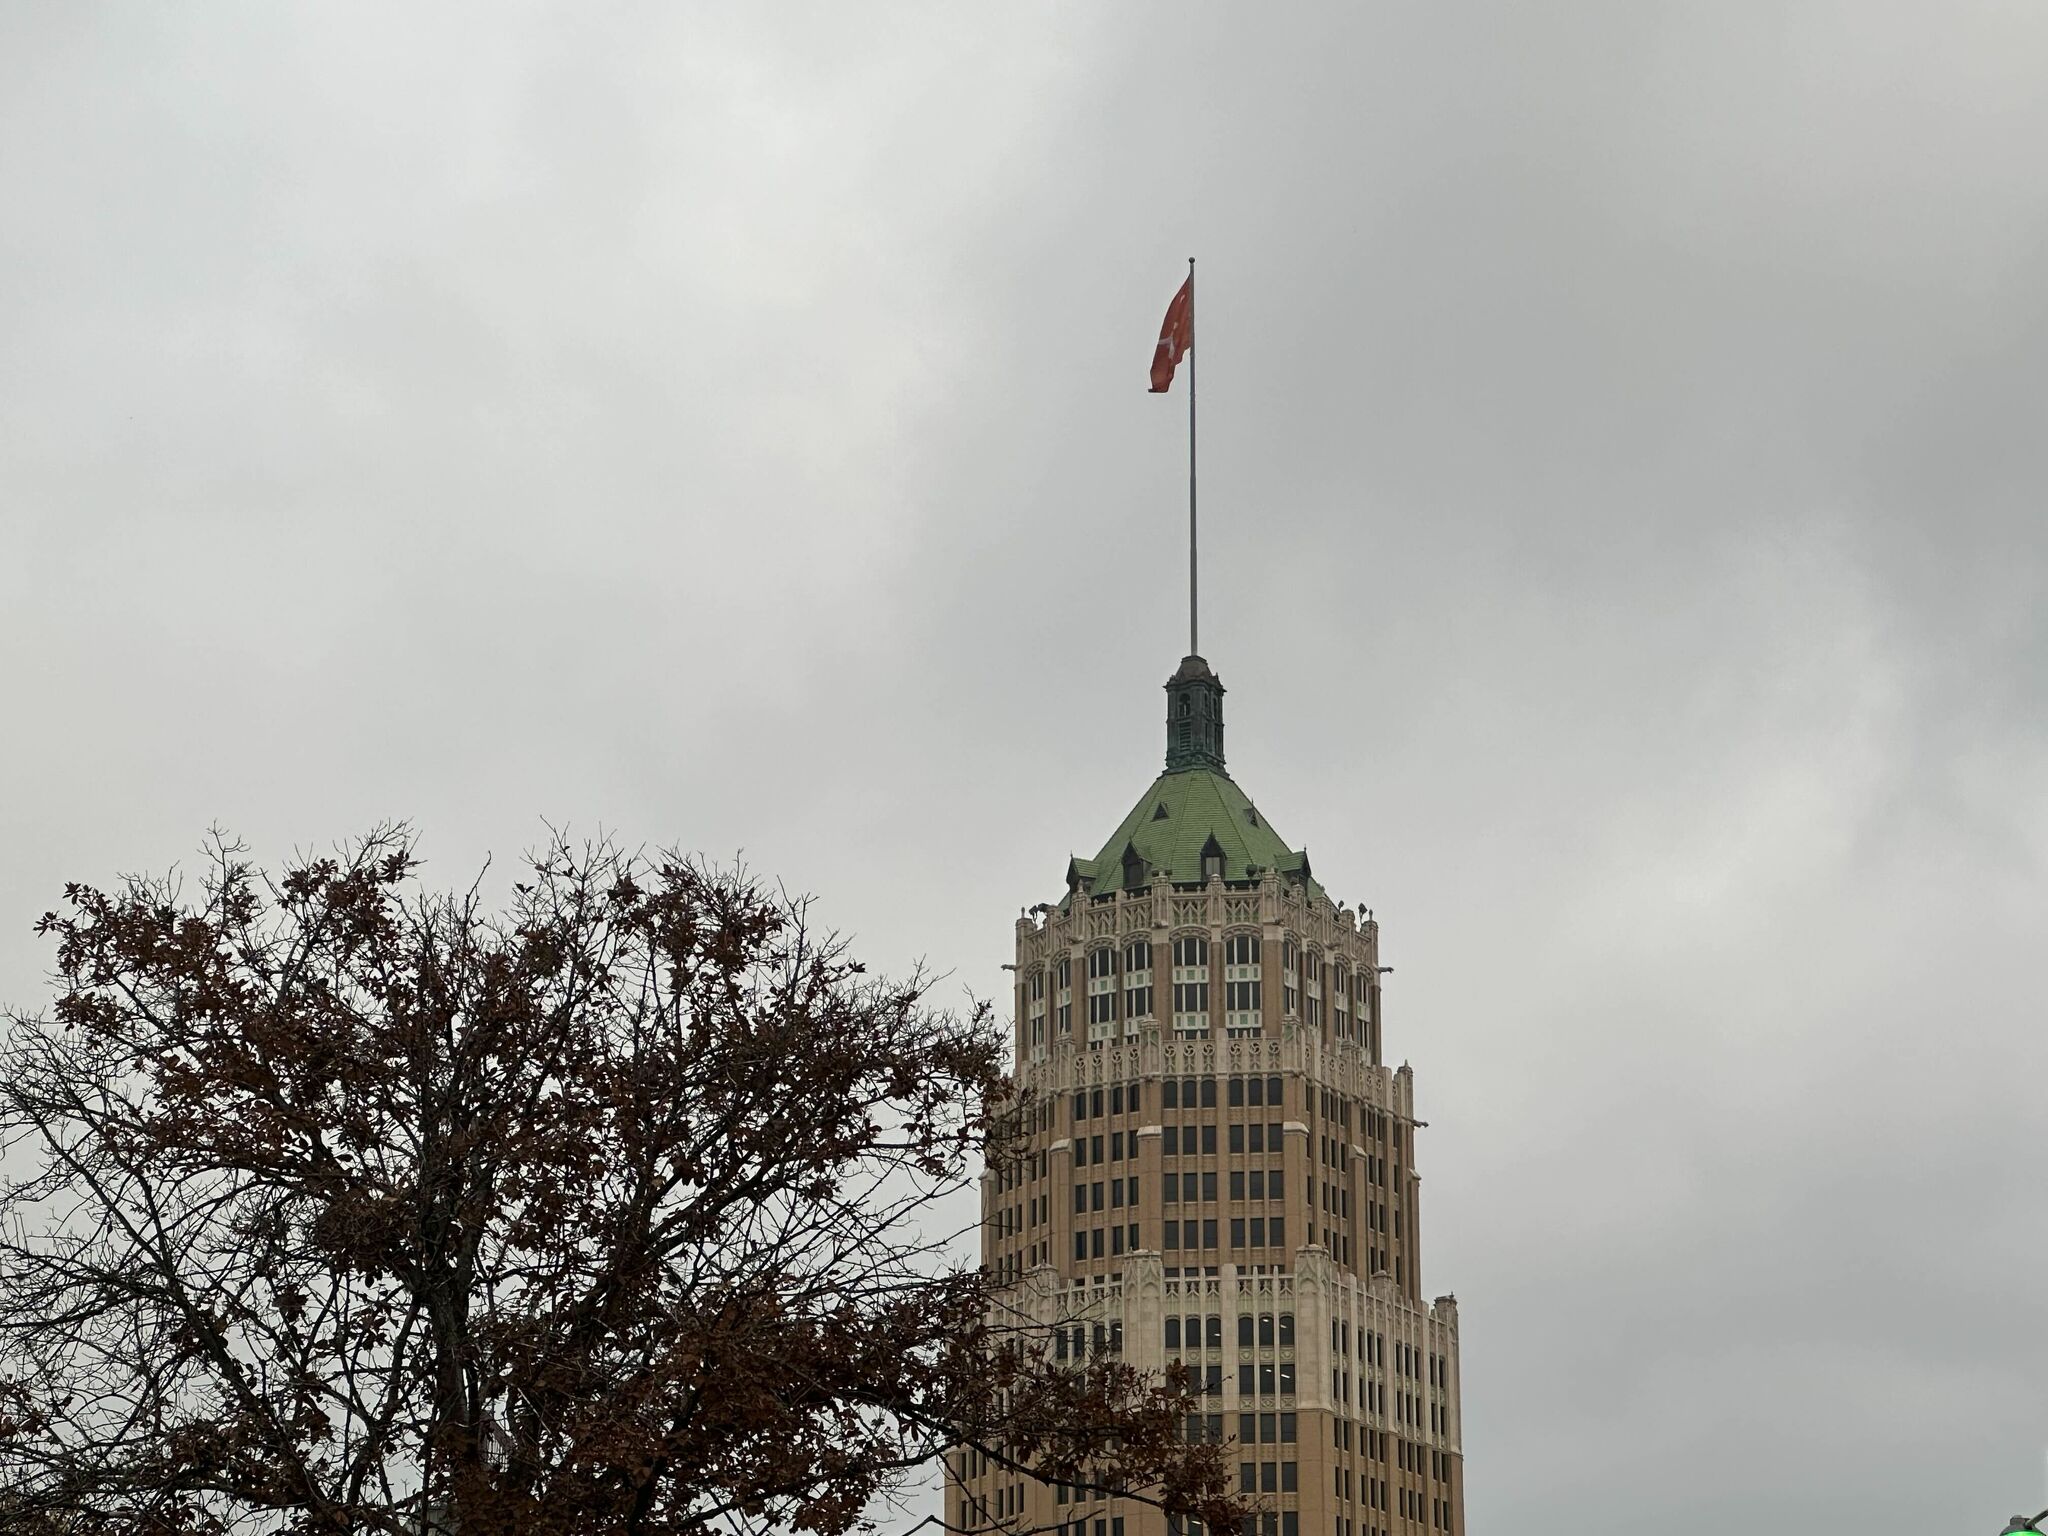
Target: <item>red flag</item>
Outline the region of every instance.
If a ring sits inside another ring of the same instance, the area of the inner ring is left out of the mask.
[[[1162,393],[1169,389],[1178,364],[1193,346],[1193,271],[1169,304],[1151,364],[1149,392]]]

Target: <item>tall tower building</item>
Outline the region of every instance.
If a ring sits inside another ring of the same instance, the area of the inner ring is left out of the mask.
[[[1018,922],[1015,963],[1016,1074],[1044,1105],[1017,1176],[992,1172],[983,1182],[983,1261],[1013,1282],[1017,1307],[1056,1328],[1060,1359],[1107,1350],[1146,1370],[1184,1360],[1203,1390],[1186,1432],[1228,1443],[1241,1490],[1257,1498],[1259,1536],[1413,1536],[1464,1532],[1457,1305],[1450,1295],[1424,1301],[1412,1070],[1386,1066],[1377,922],[1338,903],[1225,769],[1222,684],[1200,656],[1188,656],[1167,683],[1166,765],[1093,857],[1070,860],[1064,895]],[[1134,1500],[1034,1482],[968,1457],[948,1472],[946,1517],[957,1527],[1063,1528],[1067,1536],[1170,1536],[1165,1516]]]

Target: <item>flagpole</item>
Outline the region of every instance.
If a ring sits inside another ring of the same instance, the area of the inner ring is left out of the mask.
[[[1190,431],[1189,444],[1190,638],[1189,655],[1198,655],[1198,571],[1196,442],[1196,360],[1193,342],[1194,308],[1194,258],[1190,256],[1189,261],[1189,425]]]

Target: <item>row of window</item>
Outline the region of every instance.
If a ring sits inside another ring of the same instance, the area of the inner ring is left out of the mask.
[[[1240,1462],[1240,1493],[1259,1492],[1298,1492],[1298,1462],[1289,1461],[1280,1463],[1268,1462]]]
[[[1084,1360],[1091,1350],[1096,1355],[1121,1353],[1123,1344],[1121,1319],[1114,1319],[1089,1325],[1077,1323],[1056,1330],[1054,1334],[1054,1356],[1056,1360]]]
[[[1266,1397],[1287,1397],[1296,1395],[1296,1367],[1293,1361],[1240,1362],[1238,1366],[1238,1393],[1241,1398],[1248,1398],[1255,1394]]]
[[[1162,1078],[1162,1107],[1166,1109],[1208,1107],[1217,1107],[1217,1079],[1210,1077]],[[1230,1076],[1226,1081],[1228,1105],[1232,1107],[1269,1105],[1279,1107],[1283,1101],[1283,1079],[1277,1075],[1260,1077]]]
[[[1386,1432],[1375,1430],[1365,1425],[1357,1425],[1358,1451],[1370,1459],[1388,1461],[1391,1438]],[[1347,1419],[1332,1419],[1334,1446],[1347,1452],[1353,1449],[1353,1422]]]
[[[1284,1174],[1282,1168],[1246,1170],[1235,1169],[1228,1172],[1229,1199],[1233,1201],[1255,1200],[1260,1201],[1284,1199]],[[1213,1202],[1218,1198],[1219,1176],[1215,1171],[1189,1172],[1168,1172],[1163,1175],[1163,1201],[1168,1204],[1201,1200]]]
[[[1022,1184],[1044,1177],[1049,1166],[1049,1153],[1042,1149],[1025,1149],[990,1164],[985,1182],[997,1193],[1005,1192]],[[1050,1129],[1049,1118],[1040,1114],[1039,1130]]]
[[[1163,1320],[1163,1341],[1167,1350],[1221,1350],[1224,1346],[1223,1318],[1217,1314],[1202,1315],[1191,1314],[1184,1317],[1170,1316]],[[1294,1314],[1290,1313],[1238,1314],[1236,1328],[1236,1340],[1238,1348],[1292,1348],[1295,1344]]]
[[[1139,1226],[1133,1222],[1127,1226],[1119,1225],[1106,1228],[1099,1227],[1075,1231],[1074,1236],[1074,1257],[1078,1260],[1097,1259],[1139,1251]]]
[[[1139,1180],[1137,1176],[1107,1181],[1107,1209],[1120,1209],[1127,1205],[1134,1207],[1139,1204]],[[1091,1184],[1078,1184],[1074,1186],[1074,1212],[1079,1213],[1105,1210],[1105,1182],[1098,1181]]]
[[[1091,1035],[1116,1021],[1119,985],[1124,996],[1123,1016],[1128,1022],[1152,1017],[1153,946],[1148,939],[1088,950],[1086,962]],[[1222,945],[1225,1026],[1234,1033],[1255,1034],[1259,1030],[1263,972],[1263,943],[1258,933],[1226,934]],[[1205,934],[1187,933],[1171,939],[1173,1023],[1177,1031],[1205,1034],[1209,1026],[1210,942]],[[1294,941],[1283,941],[1280,974],[1284,1015],[1301,1018],[1319,1031],[1324,1025],[1325,969],[1317,955],[1311,953],[1305,974]],[[1354,1003],[1359,1024],[1356,1037],[1370,1041],[1372,973],[1362,970],[1353,977],[1341,963],[1326,969],[1337,1037],[1353,1038],[1351,1019]],[[1059,1028],[1063,1035],[1071,1028],[1071,958],[1064,955],[1051,963],[1051,974],[1060,1003]],[[1026,986],[1033,1045],[1042,1045],[1046,972],[1033,971]]]
[[[1192,1125],[1162,1125],[1162,1154],[1169,1157],[1180,1156],[1211,1155],[1217,1151],[1217,1128],[1214,1124]],[[1283,1147],[1281,1122],[1245,1124],[1234,1122],[1227,1127],[1226,1147],[1229,1153],[1279,1153]]]
[[[1072,1117],[1075,1122],[1090,1118],[1139,1112],[1142,1107],[1142,1084],[1133,1082],[1077,1091],[1072,1096]]]
[[[1143,1084],[1135,1081],[1074,1091],[1071,1097],[1072,1120],[1076,1123],[1087,1119],[1141,1113],[1143,1106]],[[1234,1075],[1224,1079],[1223,1098],[1228,1107],[1281,1107],[1284,1102],[1284,1079],[1278,1075],[1252,1076]],[[1161,1108],[1168,1110],[1219,1107],[1218,1078],[1186,1076],[1161,1079]],[[1352,1099],[1323,1088],[1318,1091],[1322,1119],[1334,1121],[1346,1134],[1350,1131]],[[1383,1144],[1390,1140],[1391,1116],[1359,1106],[1367,1136]],[[1391,1137],[1398,1158],[1401,1142],[1397,1131]],[[1336,1138],[1324,1138],[1325,1149],[1338,1143]]]
[[[1212,1108],[1218,1105],[1217,1078],[1205,1077],[1162,1078],[1162,1108]]]
[[[1117,1131],[1106,1135],[1076,1136],[1073,1143],[1072,1166],[1079,1167],[1101,1164],[1106,1161],[1119,1162],[1137,1155],[1137,1134]]]
[[[1274,1217],[1231,1218],[1229,1222],[1230,1247],[1234,1249],[1273,1247],[1286,1247],[1285,1217]],[[1213,1249],[1217,1247],[1219,1224],[1215,1219],[1192,1220],[1163,1222],[1162,1251],[1170,1253],[1183,1249]]]

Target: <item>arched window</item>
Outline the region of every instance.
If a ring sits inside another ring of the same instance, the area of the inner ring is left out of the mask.
[[[1226,1026],[1232,1034],[1257,1034],[1261,1025],[1261,938],[1256,933],[1235,933],[1225,940],[1225,994]]]
[[[1110,945],[1090,950],[1087,964],[1088,978],[1087,991],[1090,1047],[1095,1048],[1103,1041],[1114,1037],[1115,1029],[1117,981],[1117,950]]]
[[[1209,1028],[1209,958],[1207,937],[1200,934],[1184,934],[1173,940],[1173,1024],[1176,1034],[1207,1035]]]
[[[1135,1034],[1138,1022],[1153,1017],[1152,966],[1152,947],[1150,941],[1141,939],[1129,943],[1124,952],[1126,1034]]]

